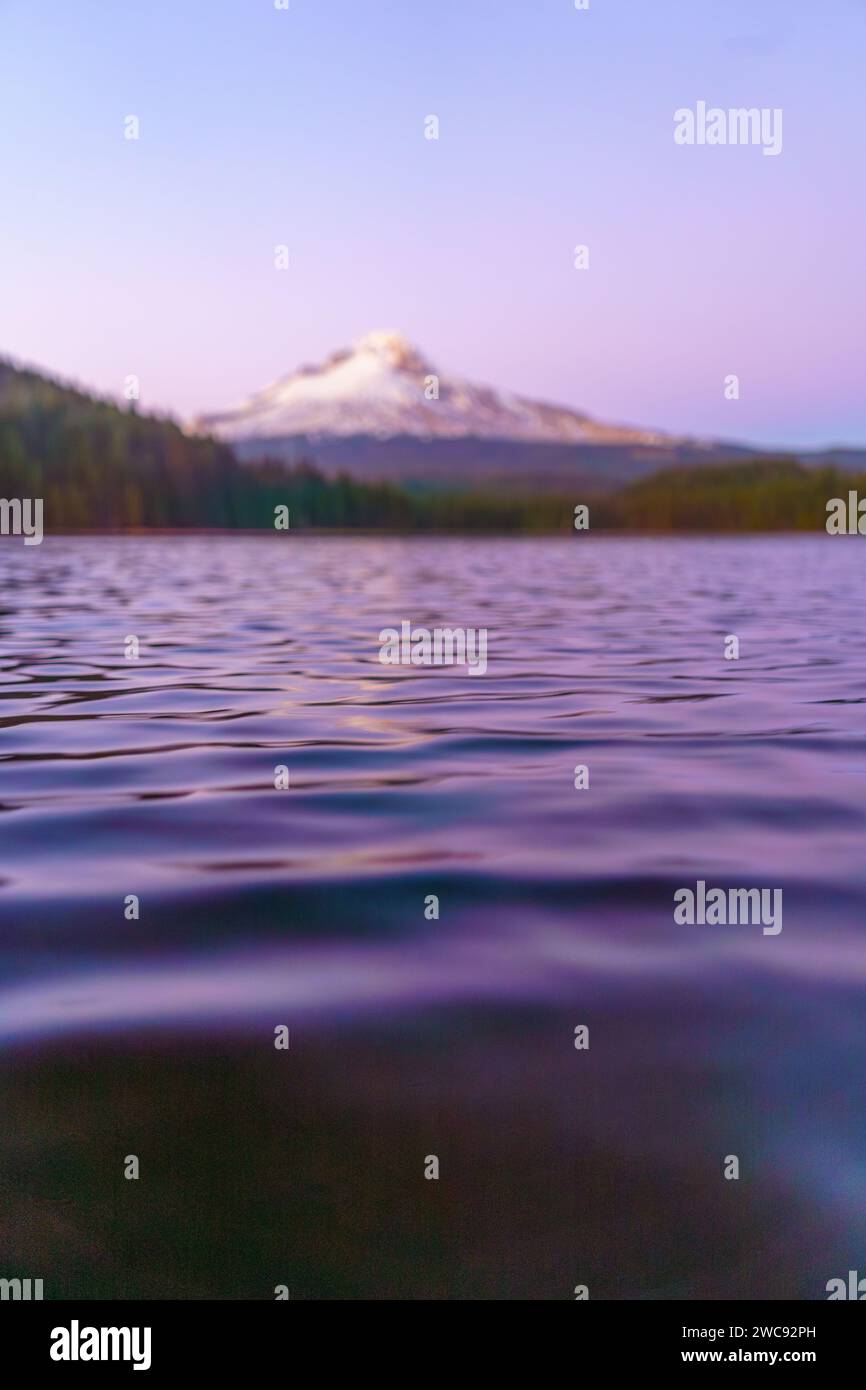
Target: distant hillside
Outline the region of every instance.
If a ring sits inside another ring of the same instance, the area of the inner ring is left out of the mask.
[[[274,507],[289,506],[292,527],[412,527],[413,501],[387,485],[366,486],[345,478],[327,480],[303,460],[292,469],[265,461],[254,467],[241,466],[230,447],[208,437],[186,435],[173,421],[124,409],[35,371],[0,360],[0,497],[43,497],[46,531],[182,528],[274,528]]]
[[[46,523],[49,527],[96,528],[116,525],[141,526],[231,524],[238,465],[229,447],[207,438],[188,438],[175,423],[128,410],[4,361],[0,365],[0,489],[4,496],[42,496],[46,502]]]
[[[597,510],[599,524],[604,527],[656,531],[759,532],[764,531],[825,530],[827,501],[834,497],[847,497],[850,488],[866,498],[866,473],[852,473],[832,466],[806,467],[797,459],[759,459],[719,466],[713,465],[692,469],[673,468],[632,484],[610,499],[602,499]]]
[[[631,481],[650,476],[663,468],[751,458],[754,452],[731,445],[714,450],[703,447],[617,444],[613,443],[571,444],[478,438],[432,439],[428,441],[409,436],[379,439],[362,436],[329,439],[299,436],[285,439],[258,438],[236,441],[232,446],[241,461],[252,463],[267,459],[291,462],[313,456],[318,469],[329,478],[345,474],[363,482],[386,481],[412,489],[457,491],[493,490],[518,495],[539,491],[556,492],[590,488],[594,493],[611,492]]]

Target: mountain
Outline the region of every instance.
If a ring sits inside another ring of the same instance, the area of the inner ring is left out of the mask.
[[[583,480],[597,486],[613,485],[673,465],[726,459],[755,453],[744,446],[669,435],[659,431],[602,423],[583,413],[504,392],[442,372],[396,332],[372,332],[351,349],[334,353],[320,365],[303,367],[262,390],[237,410],[201,416],[194,427],[232,444],[243,460],[310,458],[327,474],[344,471],[359,477],[454,485],[495,480],[515,485],[554,486]]]
[[[361,339],[352,350],[334,353],[320,366],[305,366],[253,396],[247,404],[236,411],[201,418],[202,428],[227,440],[304,436],[308,439],[363,436],[383,438],[410,436],[432,439],[475,438],[565,444],[608,442],[651,445],[665,442],[665,435],[655,432],[599,424],[586,415],[564,408],[540,403],[442,374],[398,333],[374,332]],[[429,398],[432,389],[438,390],[438,398]]]

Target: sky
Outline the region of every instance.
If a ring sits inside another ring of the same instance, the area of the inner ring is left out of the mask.
[[[270,0],[79,0],[65,5],[0,0],[0,352],[119,398],[127,375],[139,376],[142,408],[190,418],[238,404],[262,386],[379,328],[403,332],[440,370],[586,411],[601,419],[771,445],[865,444],[866,233],[866,0],[591,0],[587,11],[570,0],[290,0],[286,11]],[[674,111],[707,106],[782,109],[783,143],[776,158],[754,145],[677,145]],[[589,247],[589,268],[574,268],[576,245]],[[288,246],[288,270],[275,268],[275,246]],[[139,118],[139,140],[124,138],[129,115]],[[725,379],[739,377],[739,398],[726,399]],[[424,138],[430,115],[439,118],[439,139]]]

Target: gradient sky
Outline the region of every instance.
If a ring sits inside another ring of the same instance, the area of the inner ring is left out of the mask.
[[[0,0],[0,141],[3,189],[0,351],[118,396],[128,372],[141,377],[143,407],[187,417],[237,404],[251,391],[380,327],[402,330],[447,374],[448,370],[615,420],[772,444],[865,443],[866,238],[866,2],[860,0],[592,0],[588,13],[563,0],[296,0],[285,13],[268,0],[77,0],[69,5]],[[753,147],[676,147],[673,111],[702,99],[715,106],[782,107],[784,146],[777,159]],[[423,119],[434,112],[442,122],[439,142],[424,140]],[[590,271],[573,270],[573,246],[590,245]],[[272,267],[276,243],[290,245],[290,271]],[[722,396],[727,372],[741,376],[740,401]],[[141,140],[122,138],[127,114],[140,117]]]

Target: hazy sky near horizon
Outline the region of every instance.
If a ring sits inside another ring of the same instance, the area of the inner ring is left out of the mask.
[[[141,378],[142,407],[189,417],[238,404],[252,391],[379,328],[400,330],[442,369],[619,421],[770,444],[866,443],[864,216],[866,0],[593,0],[585,13],[566,0],[295,0],[286,13],[269,0],[79,0],[64,6],[0,0],[0,139],[3,193],[0,351],[118,397],[129,372]],[[673,112],[701,100],[711,106],[783,109],[783,148],[776,158],[753,146],[676,146]],[[290,270],[274,269],[274,246],[289,245]],[[590,269],[574,270],[577,243],[590,246]],[[740,400],[723,398],[728,373],[740,376]],[[124,118],[140,118],[140,140],[124,139]],[[424,139],[425,116],[440,120],[439,141]]]

